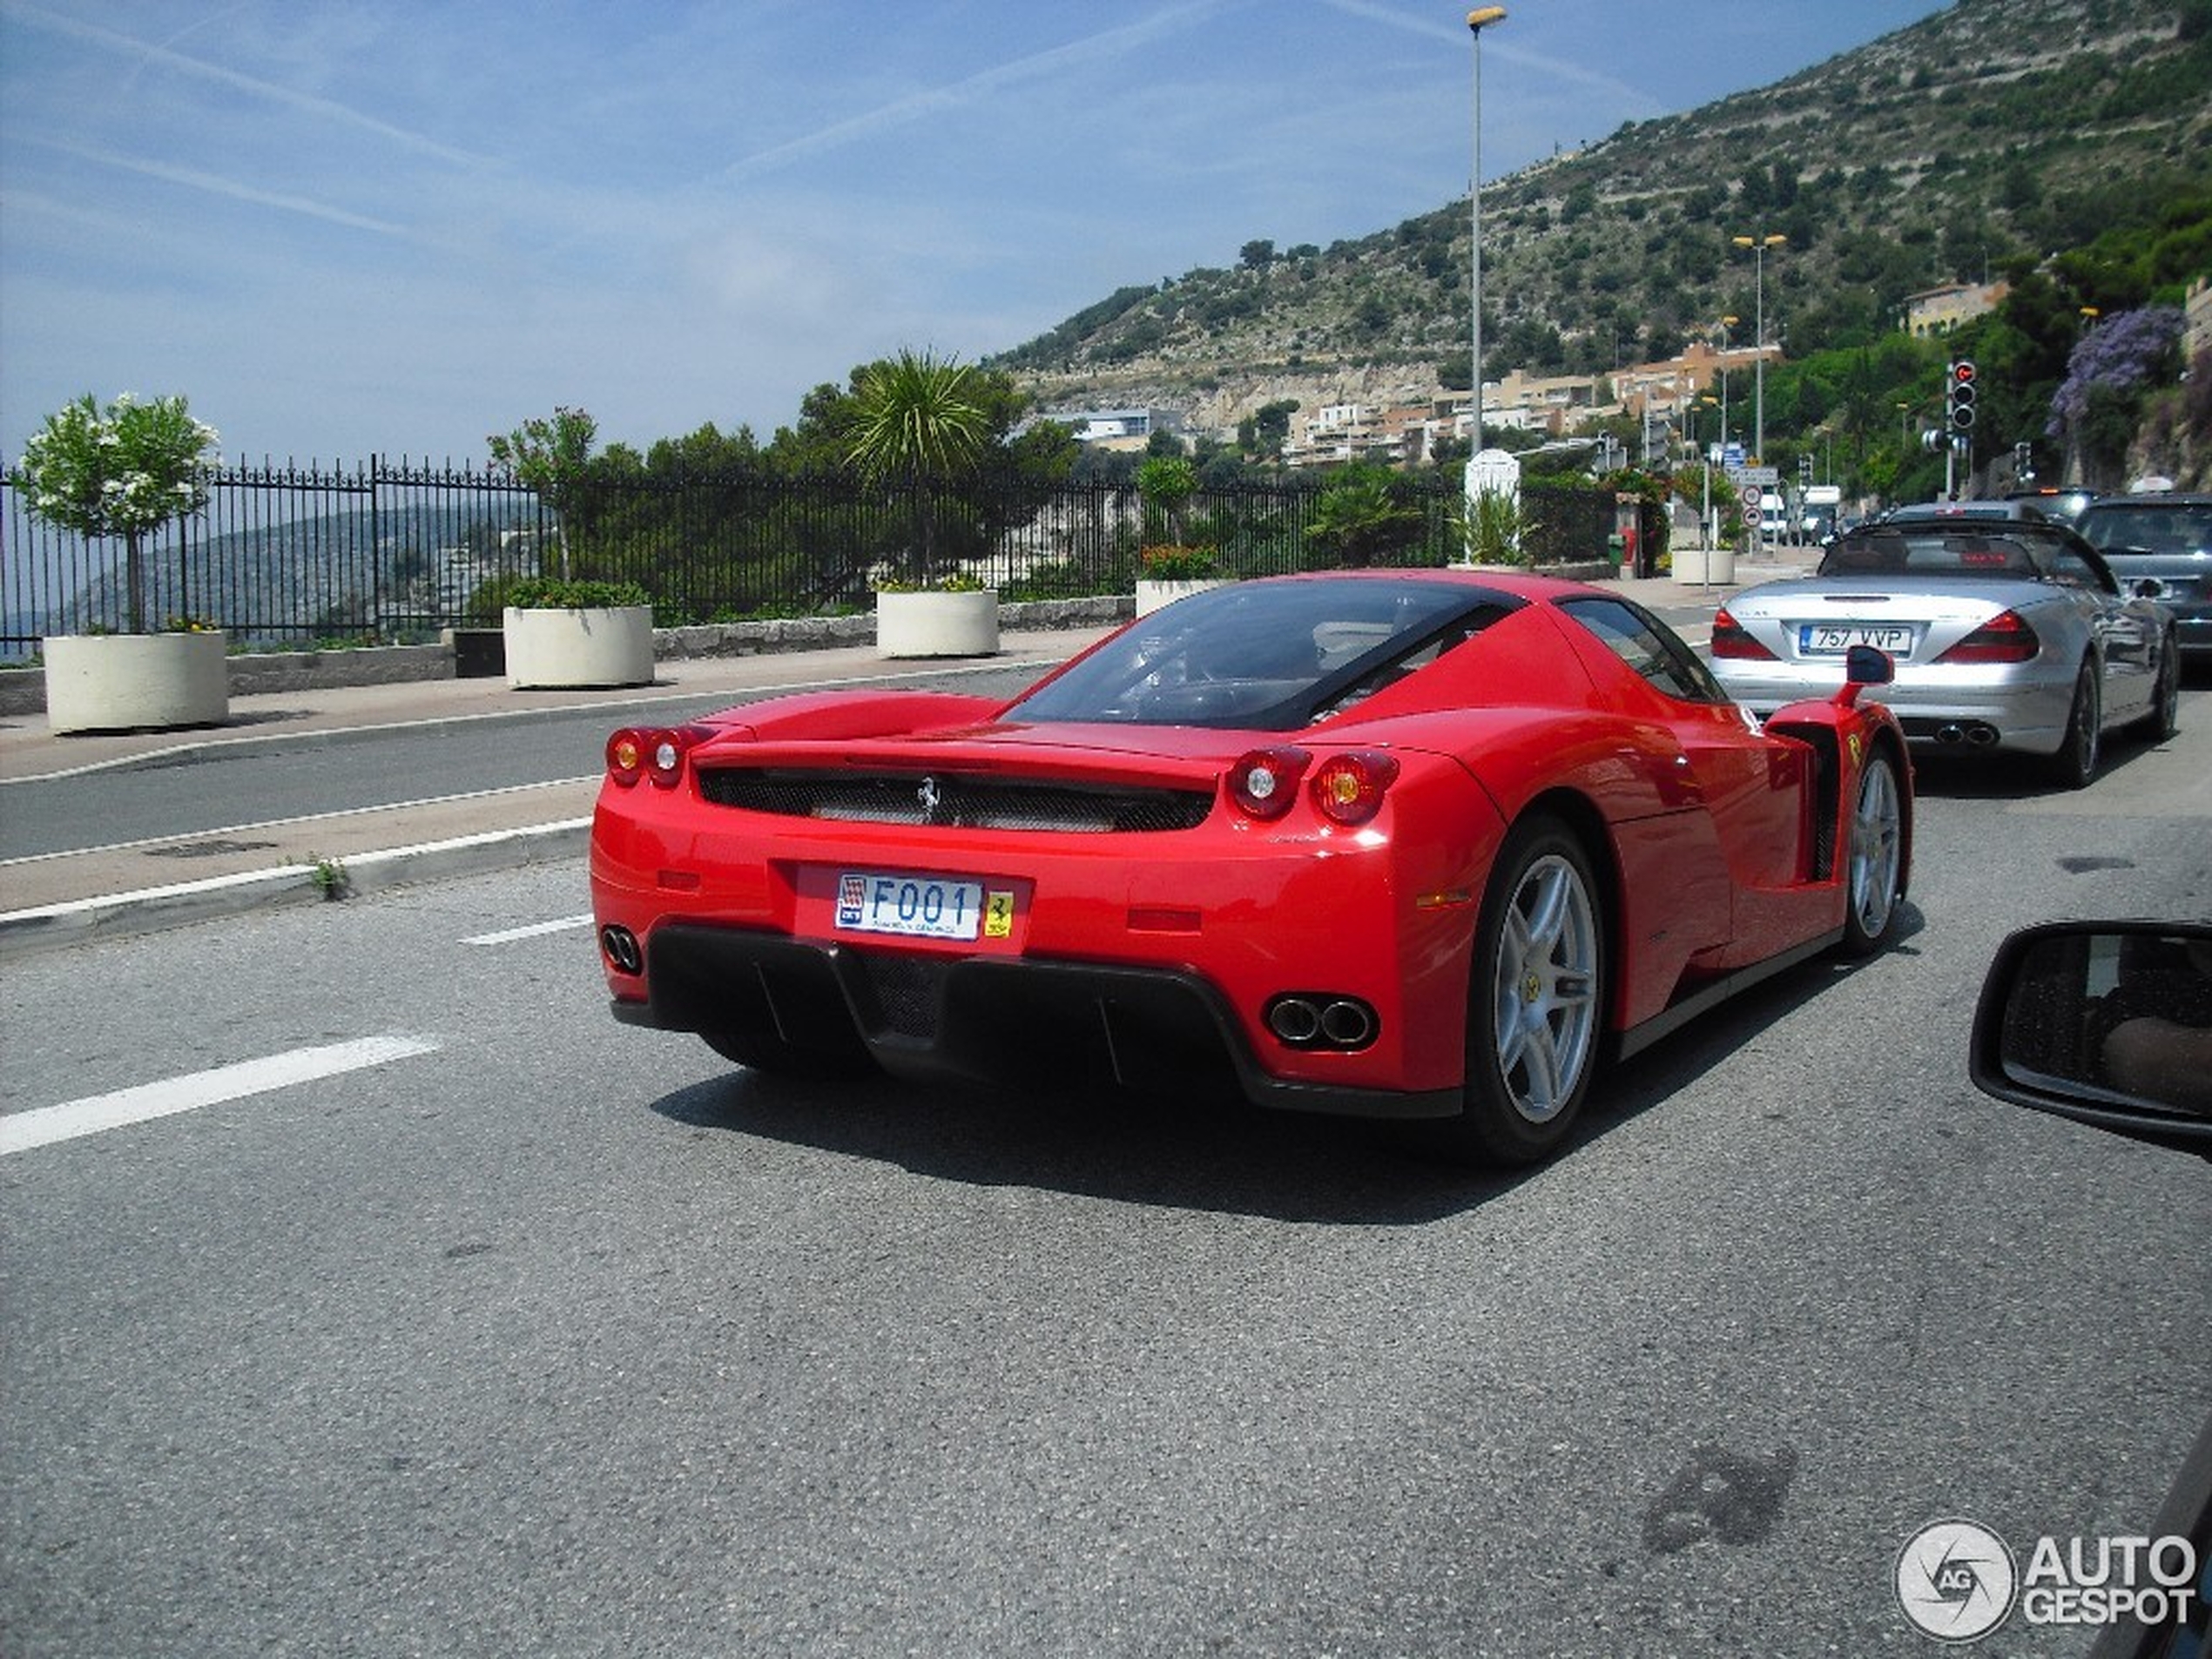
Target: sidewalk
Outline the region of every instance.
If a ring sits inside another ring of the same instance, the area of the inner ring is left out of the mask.
[[[176,925],[275,904],[319,902],[399,885],[581,856],[599,782],[597,777],[273,822],[257,820],[252,801],[241,800],[234,824],[220,831],[0,862],[0,961],[88,939]],[[266,752],[300,741],[341,742],[380,732],[464,722],[523,720],[553,712],[606,706],[609,731],[630,719],[679,719],[799,683],[891,680],[1030,667],[1037,676],[1092,642],[1097,630],[1008,631],[994,658],[925,663],[883,658],[870,646],[680,660],[660,664],[652,686],[602,691],[515,691],[503,678],[456,679],[234,696],[226,725],[202,731],[54,736],[41,715],[0,722],[0,813],[44,779],[185,755],[200,761]],[[1738,561],[1736,583],[1704,588],[1663,578],[1628,579],[1611,585],[1651,608],[1715,604],[1735,589],[1803,569],[1797,550],[1780,549],[1777,563]]]

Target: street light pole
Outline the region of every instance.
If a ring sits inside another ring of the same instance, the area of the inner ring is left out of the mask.
[[[1484,27],[1503,21],[1507,15],[1504,6],[1490,5],[1469,10],[1466,20],[1473,40],[1472,130],[1472,169],[1470,179],[1471,361],[1473,416],[1469,464],[1483,447],[1484,385],[1482,374],[1480,180],[1480,37]]]
[[[1724,448],[1728,440],[1728,381],[1729,371],[1727,355],[1730,349],[1730,332],[1740,320],[1733,314],[1725,314],[1719,319],[1722,350],[1719,372],[1721,389],[1720,408],[1720,441]]]
[[[1765,342],[1764,320],[1764,257],[1766,250],[1786,242],[1786,236],[1779,233],[1759,236],[1732,236],[1734,246],[1753,249],[1755,255],[1756,322],[1755,327],[1755,459],[1764,466],[1764,349]]]

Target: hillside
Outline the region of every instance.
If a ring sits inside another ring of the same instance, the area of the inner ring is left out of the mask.
[[[1604,141],[1483,186],[1485,372],[1592,374],[1668,356],[1732,313],[1743,344],[1754,311],[1752,263],[1730,236],[1782,233],[1789,240],[1766,264],[1768,332],[1793,356],[1892,330],[1906,295],[1954,280],[1982,280],[2141,218],[2160,201],[2212,186],[2212,0],[1960,0],[1944,12],[1776,84],[1676,116],[1625,125]],[[988,364],[1013,373],[1048,411],[1150,404],[1184,410],[1197,429],[1224,429],[1266,402],[1406,401],[1466,385],[1469,248],[1463,198],[1376,234],[1324,248],[1244,242],[1237,264],[1121,291]]]

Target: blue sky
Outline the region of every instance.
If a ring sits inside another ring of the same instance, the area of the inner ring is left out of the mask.
[[[604,439],[644,444],[712,422],[769,436],[811,388],[907,345],[972,360],[1032,338],[1119,287],[1231,263],[1254,238],[1287,246],[1362,236],[1466,196],[1473,57],[1462,4],[1425,0],[948,0],[900,7],[850,0],[536,0],[529,5],[262,0],[0,0],[0,446],[11,461],[46,414],[78,394],[185,392],[233,459],[484,458],[484,435],[564,403],[590,409]],[[1486,179],[1642,120],[1775,81],[1945,8],[1939,0],[1518,0],[1482,39],[1482,165]]]

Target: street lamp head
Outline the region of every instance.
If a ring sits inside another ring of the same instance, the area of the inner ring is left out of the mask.
[[[1498,4],[1474,9],[1467,14],[1467,23],[1471,31],[1479,32],[1485,26],[1503,21],[1507,15],[1506,8]]]

